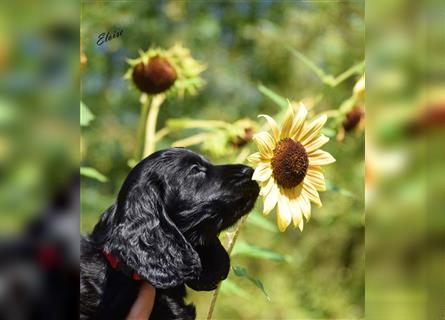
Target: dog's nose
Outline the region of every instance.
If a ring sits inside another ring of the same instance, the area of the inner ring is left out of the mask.
[[[250,178],[251,178],[254,172],[254,171],[251,167],[245,166],[244,166],[241,171],[242,173]]]

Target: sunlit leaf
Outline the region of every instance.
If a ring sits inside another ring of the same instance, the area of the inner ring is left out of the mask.
[[[363,61],[361,61],[344,72],[335,78],[334,85],[335,86],[339,84],[351,76],[355,74],[361,74],[364,72],[365,62]]]
[[[91,167],[81,167],[80,170],[80,174],[83,176],[91,178],[103,183],[109,180],[108,179],[108,178],[95,169]]]
[[[326,187],[326,190],[329,191],[336,192],[342,195],[353,198],[358,199],[357,195],[352,192],[345,189],[339,187],[332,183],[332,182],[328,180],[327,179],[325,183]]]
[[[266,96],[276,103],[279,106],[283,109],[287,109],[288,105],[287,99],[284,98],[270,89],[269,89],[263,85],[259,85],[258,88],[259,91]]]
[[[232,267],[232,268],[236,276],[245,278],[252,282],[256,287],[260,289],[265,296],[268,301],[270,301],[271,300],[269,296],[265,290],[263,283],[257,278],[250,275],[244,267],[236,266]]]
[[[292,260],[290,256],[284,256],[272,250],[255,246],[247,243],[243,241],[238,241],[232,252],[232,255],[239,255],[252,257],[262,259],[275,261],[279,262],[286,261],[288,262]]]
[[[212,138],[212,134],[210,133],[198,133],[200,134],[193,135],[189,137],[179,140],[176,141],[171,144],[172,147],[187,147],[198,144],[202,143],[207,140]]]
[[[332,75],[324,73],[324,70],[319,67],[299,51],[293,48],[288,49],[301,61],[309,68],[326,84],[332,87],[334,87],[341,83],[350,77],[355,74],[362,74],[364,71],[365,63],[366,62],[362,61],[353,66],[336,77]]]
[[[80,125],[83,126],[88,126],[91,121],[95,118],[93,114],[87,106],[82,102],[80,102]]]
[[[237,295],[243,298],[248,299],[249,299],[250,296],[249,293],[240,287],[234,282],[228,279],[227,279],[221,283],[221,292],[226,293],[232,295],[232,294]]]
[[[276,233],[278,232],[275,224],[263,216],[255,212],[252,212],[248,217],[247,222],[269,232]]]
[[[332,84],[333,81],[334,83],[334,78],[332,75],[328,75],[319,67],[299,51],[295,49],[291,48],[289,48],[294,55],[308,67],[324,82],[328,84]]]
[[[321,134],[325,135],[326,136],[331,138],[336,136],[336,132],[335,130],[330,128],[325,127],[320,130]]]
[[[134,159],[129,159],[127,162],[128,167],[132,168],[136,166],[138,162]]]
[[[205,129],[226,128],[230,128],[231,124],[223,121],[215,120],[195,120],[188,118],[180,118],[176,119],[168,119],[166,125],[171,129],[187,129],[200,128]]]

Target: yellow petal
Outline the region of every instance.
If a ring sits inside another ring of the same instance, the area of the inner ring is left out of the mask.
[[[307,110],[304,104],[300,103],[300,108],[293,122],[292,128],[290,132],[290,137],[295,140],[304,126],[304,122],[306,118],[307,114]]]
[[[261,160],[261,154],[258,152],[252,154],[247,157],[247,161],[254,166],[258,165],[258,164]]]
[[[276,205],[278,200],[279,195],[279,191],[277,186],[274,183],[268,195],[265,197],[263,207],[263,214],[266,215],[271,212]]]
[[[304,144],[305,149],[308,154],[318,149],[328,142],[329,140],[329,138],[323,135],[322,135],[317,138],[306,144]]]
[[[309,183],[305,181],[303,185],[303,189],[304,193],[309,199],[320,207],[322,206],[322,204],[317,191],[314,186]]]
[[[323,172],[323,170],[321,166],[317,165],[312,165],[310,163],[308,169],[311,170],[317,171],[319,172]]]
[[[300,231],[303,231],[304,224],[303,219],[300,221],[299,227]]]
[[[277,142],[279,141],[279,131],[278,126],[275,120],[271,117],[267,115],[260,115],[257,117],[264,117],[268,123],[269,126],[272,132],[272,135],[276,143]]]
[[[300,221],[302,217],[302,213],[298,203],[298,199],[301,192],[301,187],[296,187],[298,188],[288,189],[284,189],[284,194],[288,199],[290,211],[291,211],[292,221],[295,227],[297,227],[299,222]]]
[[[252,177],[252,180],[263,182],[270,178],[272,174],[272,169],[269,163],[267,163],[261,162],[255,170]]]
[[[333,163],[336,161],[334,157],[327,152],[319,149],[309,154],[309,163],[312,165],[325,165]]]
[[[253,139],[257,146],[260,152],[263,157],[271,158],[273,155],[273,150],[275,146],[274,141],[271,135],[267,132],[260,132],[253,137]]]
[[[305,179],[306,181],[306,179],[312,184],[316,187],[317,190],[321,191],[325,191],[326,189],[324,177],[321,171],[313,170],[309,169],[307,172]]]
[[[293,108],[291,104],[289,102],[289,104],[284,121],[283,122],[280,135],[280,139],[283,139],[289,137],[289,133],[292,127],[294,117]]]
[[[302,219],[302,211],[298,202],[298,197],[297,199],[293,199],[290,203],[291,204],[292,220],[294,227],[297,227]]]
[[[278,202],[277,219],[277,223],[278,227],[281,232],[284,232],[291,222],[291,212],[289,207],[289,203],[287,197],[280,195]]]
[[[299,197],[298,202],[305,218],[306,218],[306,221],[309,221],[311,216],[311,206],[308,198],[304,197]]]
[[[275,182],[274,181],[273,177],[270,177],[265,183],[264,181],[264,186],[262,186],[262,187],[259,194],[262,196],[266,197],[270,192]]]
[[[299,141],[304,145],[310,142],[316,137],[318,136],[320,130],[326,122],[327,120],[327,116],[325,115],[321,115],[321,116],[312,121],[312,122],[304,127],[301,133],[298,138]]]

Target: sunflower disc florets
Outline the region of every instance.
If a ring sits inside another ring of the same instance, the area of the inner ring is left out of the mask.
[[[286,138],[278,143],[273,152],[274,154],[271,163],[274,177],[281,186],[286,189],[295,187],[301,183],[304,180],[309,164],[308,156],[304,148],[301,143],[290,138]]]

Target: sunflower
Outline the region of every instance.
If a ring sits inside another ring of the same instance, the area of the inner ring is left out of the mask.
[[[259,115],[265,118],[270,128],[270,132],[261,132],[252,137],[259,151],[249,156],[248,160],[255,168],[252,179],[258,181],[261,187],[260,195],[264,198],[264,205],[263,214],[269,214],[277,205],[277,224],[280,231],[284,232],[291,222],[302,231],[304,225],[303,216],[308,222],[311,214],[311,201],[321,207],[318,191],[325,191],[325,182],[321,166],[335,162],[334,158],[328,153],[319,149],[330,140],[319,132],[327,120],[326,115],[319,116],[311,122],[306,122],[307,110],[302,103],[295,115],[293,106],[290,102],[280,131],[274,119],[267,115]]]
[[[199,76],[206,68],[206,66],[192,57],[189,49],[178,43],[167,50],[159,48],[152,48],[145,51],[139,51],[139,57],[135,59],[128,59],[130,67],[123,78],[131,80],[140,91],[149,95],[154,95],[162,93],[169,95],[177,95],[181,97],[186,93],[195,94],[206,82]]]

